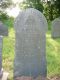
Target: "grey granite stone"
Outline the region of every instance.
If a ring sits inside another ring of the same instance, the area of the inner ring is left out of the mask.
[[[46,77],[47,72],[46,59],[46,38],[45,34],[46,36],[47,26],[47,22],[43,14],[37,10],[32,8],[25,10],[20,13],[16,19],[14,24],[15,32],[15,37],[16,35],[15,41],[16,39],[15,48],[15,52],[14,67],[14,77],[26,76],[30,76],[34,78],[39,77],[37,76],[42,76]]]
[[[8,29],[4,26],[2,22],[0,22],[0,77],[1,77],[3,73],[2,68],[2,53],[3,41],[3,36],[7,36],[8,34]]]
[[[60,18],[56,18],[56,19],[52,21],[52,27],[51,34],[52,38],[59,38],[60,36]]]
[[[0,35],[5,36],[9,35],[8,34],[8,29],[0,20]]]
[[[2,48],[3,38],[4,37],[0,36],[0,77],[1,77],[3,73],[2,70]]]

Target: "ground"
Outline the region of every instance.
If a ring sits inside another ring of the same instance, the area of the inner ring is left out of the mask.
[[[56,75],[57,76],[54,76],[50,78],[46,79],[49,80],[60,80],[60,76]]]

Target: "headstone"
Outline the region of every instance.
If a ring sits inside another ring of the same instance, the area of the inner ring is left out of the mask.
[[[3,36],[8,36],[8,29],[1,21],[0,23],[0,35]]]
[[[14,67],[14,80],[15,80],[16,77],[26,76],[33,77],[34,79],[38,77],[39,76],[47,77],[46,76],[47,72],[46,65],[46,38],[45,34],[46,36],[47,26],[47,22],[43,14],[37,10],[32,8],[28,9],[24,11],[21,12],[16,19],[15,23],[14,25],[16,38],[14,39],[16,40],[15,51]]]
[[[0,6],[1,4],[3,0],[0,0]]]
[[[0,76],[1,78],[3,73],[2,66],[2,47],[3,39],[1,35],[0,37]]]
[[[60,18],[56,18],[56,19],[52,21],[52,34],[51,32],[52,38],[59,38],[60,36]]]
[[[1,78],[3,74],[2,65],[2,53],[3,41],[3,36],[7,36],[8,35],[8,31],[7,27],[4,26],[2,22],[0,22],[0,78]]]
[[[1,3],[2,0],[0,0]]]

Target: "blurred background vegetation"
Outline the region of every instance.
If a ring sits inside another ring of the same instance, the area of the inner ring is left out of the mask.
[[[14,21],[14,17],[12,17],[8,16],[7,12],[6,11],[7,8],[18,5],[19,6],[21,10],[23,10],[27,8],[34,8],[42,12],[45,16],[48,22],[48,24],[50,24],[52,20],[53,20],[58,17],[60,17],[60,0],[24,0],[21,2],[13,3],[13,1],[11,0],[1,0],[0,5],[0,21],[3,21],[1,22],[8,24],[5,22],[10,21]],[[48,29],[51,29],[49,26]]]
[[[60,0],[23,0],[22,2],[18,3],[19,7],[22,9],[26,9],[26,8],[34,8],[37,9],[40,11],[46,16],[47,20],[49,20],[52,21],[54,19],[60,16]],[[12,0],[3,0],[0,2],[0,20],[2,20],[2,21],[5,19],[5,20],[9,18],[5,10],[5,9],[15,5],[17,5],[13,3],[13,1]],[[3,20],[2,19],[3,19]]]

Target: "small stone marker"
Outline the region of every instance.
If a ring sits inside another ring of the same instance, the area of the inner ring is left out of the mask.
[[[46,38],[45,34],[46,36],[47,26],[47,22],[43,14],[37,10],[32,8],[26,10],[21,12],[16,19],[14,26],[15,30],[16,39],[15,54],[14,67],[14,80],[16,80],[15,78],[18,77],[26,76],[29,77],[33,77],[35,79],[39,76],[41,76],[46,77],[47,73],[46,66]]]
[[[52,21],[52,33],[51,34],[52,38],[59,38],[60,36],[60,18],[56,18],[56,19]]]
[[[2,65],[2,53],[3,41],[3,36],[7,36],[8,34],[8,29],[4,26],[2,22],[0,22],[0,77],[1,79],[3,74]]]
[[[9,73],[8,72],[5,72],[4,71],[3,76],[1,80],[7,80]]]

